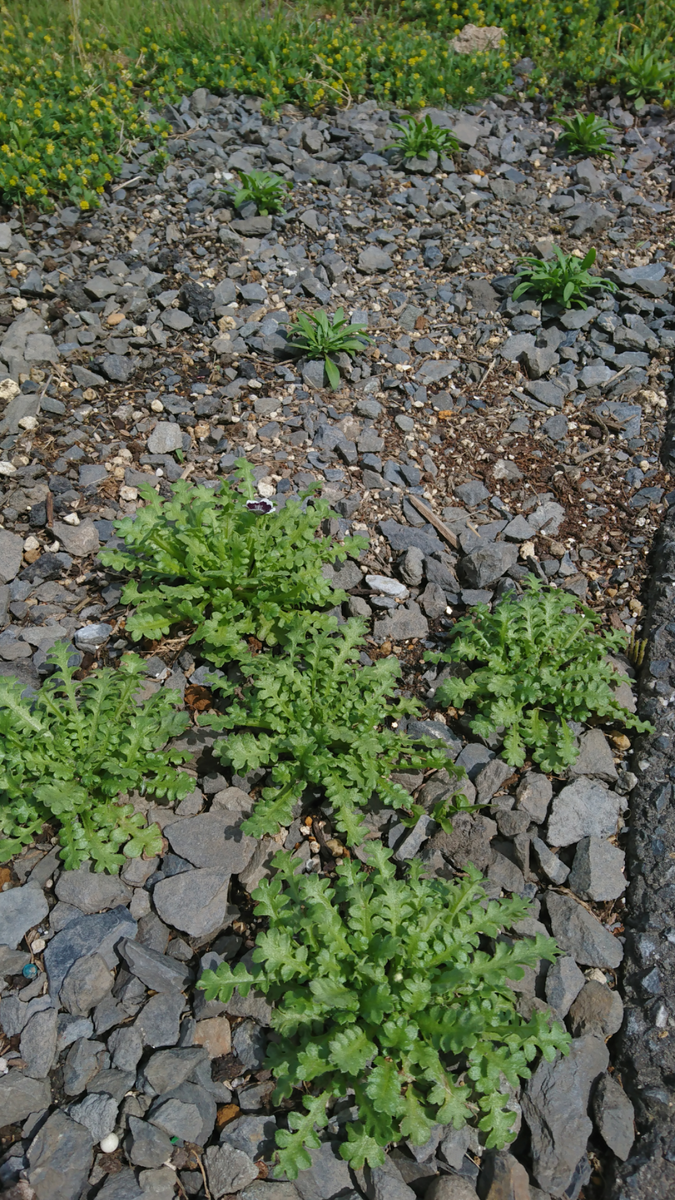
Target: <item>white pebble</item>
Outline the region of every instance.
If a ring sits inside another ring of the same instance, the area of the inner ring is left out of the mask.
[[[0,1058],[0,1077],[8,1072],[8,1066],[6,1058]]]
[[[119,1137],[114,1133],[110,1133],[103,1138],[99,1143],[99,1147],[102,1152],[106,1154],[112,1153],[119,1147]]]

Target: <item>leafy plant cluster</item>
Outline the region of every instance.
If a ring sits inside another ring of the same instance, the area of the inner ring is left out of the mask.
[[[257,496],[252,467],[240,458],[235,474],[240,491],[225,479],[217,490],[178,481],[169,500],[164,500],[148,485],[140,489],[145,504],[132,519],[122,520],[116,528],[127,548],[105,551],[101,556],[103,563],[136,576],[127,583],[122,596],[123,603],[137,605],[126,626],[133,639],[162,637],[178,624],[194,629],[191,642],[200,643],[206,656],[216,664],[247,655],[244,639],[250,635],[271,645],[284,642],[301,617],[304,631],[325,629],[328,616],[323,610],[347,598],[344,592],[333,590],[322,570],[324,564],[356,554],[368,544],[359,536],[339,542],[317,535],[322,521],[331,515],[328,504],[320,499],[305,505],[314,488],[289,501],[281,510]]]
[[[309,790],[324,794],[334,809],[334,820],[351,845],[363,841],[362,811],[373,795],[391,807],[411,809],[410,793],[389,778],[393,771],[442,768],[464,775],[446,758],[445,750],[430,739],[413,740],[390,727],[389,722],[420,709],[417,700],[393,699],[400,667],[393,655],[362,668],[358,661],[366,628],[363,621],[354,617],[335,631],[336,625],[308,638],[302,623],[289,627],[283,656],[252,656],[240,664],[244,681],[213,680],[213,688],[230,703],[223,715],[205,714],[200,722],[218,730],[241,731],[215,743],[215,756],[241,774],[258,767],[269,767],[272,784],[264,789],[252,815],[241,828],[258,838],[291,823],[294,805]]]
[[[100,669],[81,681],[75,680],[75,667],[68,663],[73,651],[62,641],[47,654],[55,669],[34,697],[24,698],[20,682],[0,677],[0,831],[0,862],[6,862],[30,843],[45,823],[57,819],[65,869],[76,869],[85,859],[93,859],[95,871],[117,872],[127,858],[162,853],[162,836],[158,825],[147,826],[144,817],[129,804],[118,804],[119,795],[136,790],[171,801],[183,799],[194,785],[189,775],[174,768],[189,756],[178,750],[161,750],[168,740],[182,732],[190,721],[187,713],[175,710],[180,693],[163,689],[138,706],[136,696],[145,679],[145,663],[138,655],[125,655],[118,670]]]
[[[344,353],[352,357],[373,340],[365,333],[366,325],[357,323],[349,324],[346,319],[343,308],[339,307],[332,316],[321,310],[310,313],[300,312],[295,323],[290,327],[288,336],[290,347],[297,352],[304,354],[310,359],[323,359],[326,372],[331,387],[335,388],[339,387],[340,375],[338,367],[331,356],[340,353]]]
[[[614,151],[612,146],[607,140],[607,134],[615,128],[610,123],[594,114],[582,114],[576,111],[572,117],[559,120],[563,130],[558,141],[572,154],[589,154],[613,157]]]
[[[283,205],[286,192],[292,188],[293,184],[272,172],[254,170],[249,173],[240,172],[241,185],[238,189],[234,188],[230,195],[235,208],[240,208],[247,203],[252,202],[256,205],[258,213],[264,215],[280,213],[283,209]]]
[[[435,124],[428,113],[425,118],[418,120],[413,117],[406,121],[395,123],[394,128],[399,129],[400,136],[390,146],[400,152],[403,158],[416,157],[426,159],[432,151],[440,155],[450,155],[459,149],[459,143],[452,132]]]
[[[320,1145],[316,1130],[327,1125],[329,1105],[352,1094],[359,1119],[350,1119],[340,1153],[354,1168],[382,1165],[386,1146],[407,1137],[415,1146],[427,1142],[435,1124],[476,1124],[488,1147],[500,1147],[513,1138],[509,1090],[530,1076],[530,1064],[540,1052],[550,1062],[558,1051],[566,1052],[570,1035],[539,1011],[527,1022],[516,1013],[514,992],[509,985],[543,958],[553,962],[557,954],[553,940],[538,933],[535,938],[507,939],[502,935],[529,913],[529,903],[518,897],[487,902],[478,871],[469,866],[464,877],[452,882],[423,879],[421,862],[413,862],[405,879],[397,879],[390,850],[375,842],[369,850],[368,869],[353,861],[339,864],[335,884],[311,874],[297,874],[298,862],[283,851],[275,856],[276,875],[255,890],[256,915],[268,919],[268,930],[258,935],[251,971],[242,963],[204,972],[198,985],[209,999],[230,1000],[235,986],[244,997],[254,985],[275,1005],[271,1021],[277,1037],[268,1048],[268,1064],[276,1078],[275,1104],[301,1093],[305,1112],[289,1112],[287,1129],[277,1131],[277,1173],[293,1179],[312,1163],[308,1151]]]
[[[517,278],[521,280],[513,291],[513,298],[517,299],[527,292],[535,292],[542,302],[553,301],[568,309],[574,304],[587,309],[586,297],[595,289],[616,291],[616,285],[607,279],[591,274],[590,269],[596,259],[596,250],[592,247],[581,260],[573,254],[566,255],[558,246],[552,246],[553,259],[542,260],[532,256],[524,256],[519,259]]]
[[[115,172],[128,145],[150,133],[143,110],[150,104],[158,110],[201,86],[219,94],[230,90],[262,96],[270,117],[287,101],[314,109],[349,103],[366,96],[415,111],[429,105],[465,104],[513,85],[512,64],[525,54],[537,63],[524,88],[529,96],[578,94],[591,84],[606,81],[639,106],[650,99],[669,104],[673,94],[672,25],[667,5],[643,5],[636,0],[540,0],[534,21],[529,0],[471,0],[463,5],[424,0],[381,0],[365,13],[361,0],[345,0],[331,15],[315,0],[300,0],[276,10],[252,3],[241,10],[210,0],[151,0],[138,7],[115,0],[91,0],[81,6],[56,4],[51,0],[9,0],[0,14],[0,192],[6,199],[48,207],[55,195],[89,208]],[[450,48],[453,37],[467,24],[502,26],[506,44],[487,53],[457,54]],[[157,154],[150,153],[148,166],[161,167]]]
[[[504,733],[503,758],[514,767],[522,766],[528,753],[546,772],[560,772],[575,761],[579,753],[568,721],[584,722],[595,716],[646,732],[652,727],[616,702],[614,690],[620,680],[606,655],[626,648],[626,635],[618,631],[593,631],[600,619],[571,594],[541,585],[534,576],[528,576],[521,600],[509,595],[492,612],[482,603],[453,626],[450,646],[444,653],[428,655],[429,659],[459,665],[458,674],[442,682],[435,695],[440,704],[472,708],[471,730],[486,739],[499,730]]]

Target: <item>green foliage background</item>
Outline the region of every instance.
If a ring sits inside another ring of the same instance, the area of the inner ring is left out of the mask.
[[[0,9],[0,198],[47,207],[55,195],[89,209],[114,173],[128,142],[143,138],[158,146],[168,131],[162,124],[148,125],[143,108],[176,100],[202,86],[219,93],[230,89],[263,97],[270,114],[287,100],[312,109],[350,103],[367,96],[414,110],[427,104],[466,103],[506,87],[513,77],[512,65],[525,54],[537,64],[526,91],[561,98],[572,91],[577,103],[589,85],[606,80],[619,88],[627,72],[614,53],[649,43],[661,60],[672,59],[675,0],[628,0],[620,6],[617,0],[497,0],[483,4],[453,0],[341,0],[327,8],[312,0],[296,0],[293,6],[256,1],[239,7],[234,0],[152,0],[135,6],[118,0],[15,0]],[[482,55],[458,55],[449,50],[450,39],[467,23],[503,26],[507,36],[503,49]],[[668,84],[658,98],[668,99]]]

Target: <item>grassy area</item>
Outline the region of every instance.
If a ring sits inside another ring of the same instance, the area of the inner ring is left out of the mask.
[[[272,4],[254,0],[240,6],[233,0],[147,0],[141,5],[129,5],[128,0],[17,0],[2,9],[0,56],[0,191],[3,201],[48,206],[55,195],[90,208],[115,172],[126,142],[142,137],[160,143],[167,130],[149,130],[143,116],[143,104],[175,100],[202,85],[217,93],[230,89],[262,96],[270,114],[288,100],[314,110],[349,103],[367,96],[414,110],[427,104],[468,103],[513,84],[513,65],[523,56],[532,57],[536,66],[526,85],[527,93],[580,103],[592,85],[607,82],[630,98],[669,102],[673,87],[672,55],[675,0],[586,0],[490,0],[483,4],[453,0],[341,0],[328,7],[311,0]],[[467,23],[502,26],[506,33],[500,49],[486,54],[458,55],[449,48],[452,37]]]

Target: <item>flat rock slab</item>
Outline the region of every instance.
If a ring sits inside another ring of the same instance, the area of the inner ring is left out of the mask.
[[[171,823],[166,830],[166,835],[174,852],[197,867],[219,870],[228,874],[238,874],[246,868],[256,848],[257,840],[244,834],[232,822],[231,814],[226,811],[201,814]]]
[[[12,1070],[0,1078],[0,1128],[21,1123],[32,1113],[43,1111],[51,1104],[52,1095],[50,1083],[45,1079],[34,1079],[17,1070]]]
[[[563,789],[553,801],[548,823],[547,841],[549,845],[558,847],[571,845],[586,837],[608,838],[615,833],[619,814],[624,806],[622,798],[598,782],[582,777]]]
[[[59,1110],[50,1115],[35,1137],[28,1150],[28,1179],[39,1200],[77,1200],[90,1171],[93,1159],[93,1140],[88,1129]]]
[[[574,958],[577,963],[583,966],[616,969],[623,959],[623,946],[601,923],[598,919],[572,897],[551,892],[547,896],[546,901],[553,934],[561,950]]]
[[[135,938],[137,925],[125,907],[119,906],[109,912],[83,917],[70,923],[49,942],[44,954],[45,968],[49,978],[50,990],[55,994],[59,993],[66,975],[76,961],[88,954],[98,953],[111,970],[120,964],[114,947],[124,938]]]
[[[204,868],[182,873],[159,881],[153,891],[153,901],[160,918],[166,923],[194,937],[204,938],[213,935],[234,919],[237,910],[230,910],[228,903],[230,872],[211,868]]]
[[[1,944],[7,946],[12,950],[16,949],[26,932],[38,925],[47,915],[50,909],[41,888],[28,884],[22,887],[14,888],[0,893],[0,932]]]

